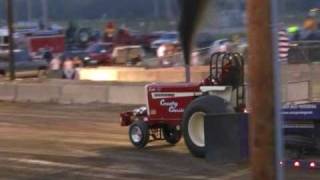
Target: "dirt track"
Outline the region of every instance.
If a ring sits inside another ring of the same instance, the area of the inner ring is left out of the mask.
[[[207,179],[213,177],[231,177],[226,175],[231,172],[235,172],[234,176],[244,175],[248,172],[235,165],[216,166],[210,165],[202,159],[198,159],[191,157],[182,142],[175,147],[169,146],[162,142],[152,143],[149,147],[144,150],[137,150],[133,148],[129,142],[127,135],[127,128],[120,127],[118,121],[118,112],[130,108],[111,105],[71,105],[27,104],[22,104],[0,103],[0,140],[1,144],[0,153],[0,179],[97,179]]]
[[[50,179],[54,180],[59,179],[155,179],[163,180],[168,179],[222,179],[249,179],[249,171],[245,165],[219,165],[210,164],[204,160],[191,157],[182,141],[176,146],[169,146],[162,142],[155,142],[143,150],[135,150],[129,142],[127,135],[127,128],[120,127],[118,113],[131,107],[112,105],[63,105],[41,104],[16,104],[0,102],[0,179],[36,179],[43,180]],[[319,172],[300,172],[299,175],[290,172],[292,179],[312,179]]]

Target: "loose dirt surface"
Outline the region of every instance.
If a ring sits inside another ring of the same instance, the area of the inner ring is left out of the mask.
[[[182,142],[175,146],[170,146],[163,142],[152,142],[147,148],[140,150],[133,148],[128,139],[127,128],[119,126],[119,112],[133,108],[128,106],[110,105],[67,105],[45,104],[20,104],[0,102],[0,179],[17,179],[40,180],[75,179],[79,180],[98,179],[122,179],[127,180],[142,179],[155,180],[192,179],[201,180],[205,179],[218,180],[236,179],[241,180],[249,179],[249,170],[245,164],[234,164],[218,165],[210,163],[202,159],[192,157]],[[294,179],[300,180],[309,179],[320,179],[319,171],[310,171],[306,172],[291,170],[289,174]]]
[[[241,176],[247,173],[246,168],[240,165],[228,165],[220,166],[212,165],[202,159],[193,158],[188,152],[186,148],[182,142],[175,146],[169,146],[164,142],[155,142],[150,144],[146,149],[140,150],[133,148],[128,139],[127,128],[119,126],[119,112],[133,108],[128,106],[108,105],[63,105],[41,104],[22,104],[0,103],[0,179],[37,179],[41,180],[48,179],[137,179],[192,179],[229,178]]]

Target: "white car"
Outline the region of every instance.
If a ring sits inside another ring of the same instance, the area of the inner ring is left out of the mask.
[[[227,39],[218,39],[220,40],[216,40],[211,46],[209,50],[209,56],[211,57],[214,53],[221,52],[236,52],[240,53],[245,59],[247,56],[248,43],[247,43],[246,39],[241,39],[237,42],[232,42],[231,40]]]
[[[231,41],[227,39],[218,39],[220,40],[216,40],[211,46],[210,49],[209,53],[210,51],[210,55],[211,55],[217,52],[227,52],[229,50]]]
[[[179,42],[179,37],[177,32],[167,32],[169,33],[164,33],[160,38],[156,40],[151,43],[151,48],[155,50],[159,48],[161,45],[166,44],[178,44]]]

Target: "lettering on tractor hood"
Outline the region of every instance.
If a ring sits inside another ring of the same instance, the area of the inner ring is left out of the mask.
[[[165,106],[168,107],[168,112],[176,113],[180,113],[185,111],[183,110],[185,109],[177,107],[179,106],[179,103],[175,101],[166,101],[165,99],[161,99],[163,100],[160,100],[160,104],[161,106]]]

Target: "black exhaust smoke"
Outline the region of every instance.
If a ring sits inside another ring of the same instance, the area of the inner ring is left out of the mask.
[[[179,27],[180,39],[183,51],[185,64],[189,67],[190,62],[192,43],[195,31],[200,23],[201,16],[202,16],[209,1],[210,0],[179,0],[181,9],[181,14]]]

